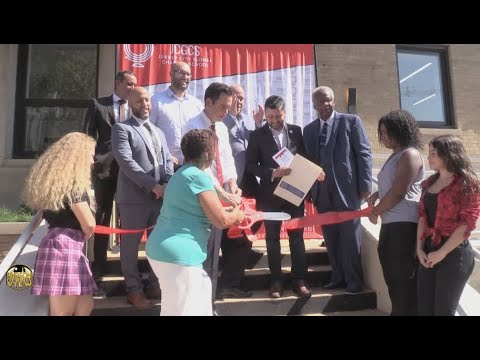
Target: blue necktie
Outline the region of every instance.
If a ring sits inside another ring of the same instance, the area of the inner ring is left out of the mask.
[[[325,123],[322,128],[319,138],[319,148],[318,159],[320,160],[320,164],[322,164],[321,158],[322,158],[321,154],[327,142],[328,127],[328,123],[325,122]]]

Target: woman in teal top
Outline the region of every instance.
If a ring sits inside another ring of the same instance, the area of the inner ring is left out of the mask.
[[[218,228],[226,228],[243,220],[244,214],[238,207],[224,209],[217,195],[210,177],[203,171],[211,165],[215,156],[216,136],[211,130],[190,130],[182,139],[181,147],[186,163],[172,176],[165,190],[161,213],[146,245],[147,258],[160,283],[162,291],[162,304],[161,315],[212,315],[211,282],[202,265],[207,255],[207,247],[211,224]]]

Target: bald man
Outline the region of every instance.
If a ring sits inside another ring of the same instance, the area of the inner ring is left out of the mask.
[[[185,133],[184,128],[186,123],[191,119],[197,116],[203,109],[203,103],[193,96],[186,93],[191,79],[191,68],[186,62],[177,62],[172,64],[170,73],[171,79],[171,83],[168,89],[163,92],[155,94],[151,99],[151,106],[150,121],[155,125],[162,130],[165,135],[167,143],[169,149],[176,169],[182,165],[184,160],[180,145],[182,137]]]
[[[127,229],[144,229],[155,224],[163,201],[164,188],[173,174],[173,162],[170,155],[163,132],[149,121],[150,107],[150,97],[148,91],[142,87],[136,87],[129,92],[128,101],[132,116],[124,122],[115,124],[112,128],[112,152],[119,166],[116,197],[120,212],[121,227]],[[120,256],[121,266],[127,289],[127,301],[138,309],[144,309],[153,305],[146,298],[160,298],[161,294],[157,278],[150,267],[148,286],[145,295],[138,269],[138,249],[142,233],[123,234],[120,246]]]

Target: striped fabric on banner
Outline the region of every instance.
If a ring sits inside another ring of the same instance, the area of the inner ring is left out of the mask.
[[[316,118],[311,98],[311,94],[315,87],[314,44],[119,44],[117,48],[118,58],[117,70],[131,69],[137,77],[138,85],[147,88],[152,96],[158,92],[164,91],[170,84],[170,71],[172,63],[182,61],[188,63],[191,67],[192,76],[188,90],[189,94],[195,96],[203,103],[205,89],[214,81],[230,84],[239,83],[245,90],[244,117],[247,128],[254,129],[253,111],[258,111],[258,105],[262,106],[267,98],[272,95],[280,95],[286,102],[286,122],[303,127]],[[321,233],[305,229],[305,238],[321,238]],[[286,234],[282,228],[282,237]]]

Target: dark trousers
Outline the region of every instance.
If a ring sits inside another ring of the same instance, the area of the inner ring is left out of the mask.
[[[391,316],[413,316],[417,315],[416,281],[416,270],[417,266],[416,255],[416,245],[417,223],[407,222],[393,222],[395,223],[382,224],[380,232],[378,250],[379,257],[382,268],[385,281],[387,285],[392,306]]]
[[[264,221],[266,236],[267,253],[268,257],[268,263],[271,274],[271,282],[281,282],[283,277],[281,266],[281,256],[280,233],[282,222],[278,221]],[[294,230],[288,230],[290,252],[291,254],[292,270],[292,281],[304,280],[308,271],[306,257],[304,240],[303,236],[304,228]],[[283,211],[291,215],[292,218],[304,217],[304,208],[303,204],[299,207],[285,201],[280,209],[264,209],[264,211]]]
[[[112,177],[101,179],[94,177],[94,187],[97,209],[95,217],[96,217],[96,225],[110,226],[114,196],[116,191],[117,179]],[[92,269],[94,277],[98,277],[105,274],[107,265],[107,252],[109,240],[109,235],[104,235],[96,234],[94,237],[94,261],[92,265]]]
[[[332,273],[330,281],[335,284],[346,283],[347,288],[358,288],[363,286],[363,274],[360,251],[361,247],[361,228],[360,219],[355,219],[337,224],[327,225],[323,225],[322,229],[327,250],[329,261],[332,268]],[[342,211],[355,210],[345,206],[335,184],[327,179],[323,182],[319,188],[319,193],[315,203],[318,213],[322,213],[332,211]]]
[[[246,267],[252,247],[252,242],[248,240],[245,236],[238,238],[228,238],[227,235],[228,229],[223,230],[221,246],[222,254],[222,261],[223,267],[220,282],[223,287],[239,287],[244,275]]]
[[[419,264],[417,276],[418,310],[420,316],[454,316],[456,312],[462,292],[468,279],[472,273],[474,266],[474,257],[473,250],[468,240],[466,240],[453,250],[439,263],[432,268],[426,268]],[[436,250],[436,248],[430,248],[428,238],[426,242],[425,252],[428,253]]]

